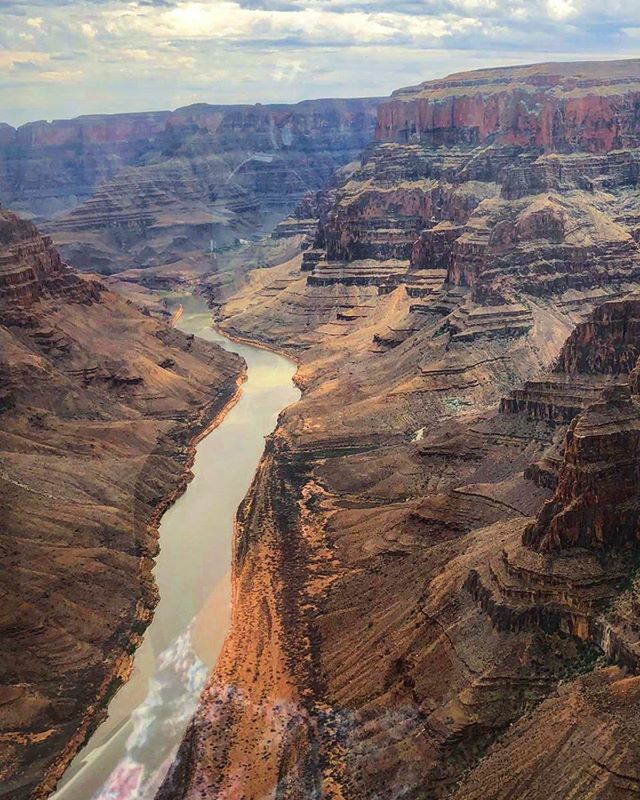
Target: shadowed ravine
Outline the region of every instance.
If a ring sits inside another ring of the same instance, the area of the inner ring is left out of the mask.
[[[134,672],[129,682],[114,696],[109,707],[109,716],[70,766],[54,800],[145,800],[153,797],[192,714],[207,675],[215,663],[230,624],[230,573],[233,525],[236,509],[249,487],[264,446],[264,437],[274,429],[279,411],[300,397],[292,381],[296,366],[286,358],[266,350],[230,342],[211,328],[211,318],[203,300],[189,296],[176,299],[185,307],[177,327],[238,353],[247,361],[248,371],[239,400],[220,425],[200,442],[193,468],[194,477],[184,494],[164,516],[160,528],[160,552],[154,574],[162,597],[136,656]]]

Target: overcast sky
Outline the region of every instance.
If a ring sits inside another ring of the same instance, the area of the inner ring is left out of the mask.
[[[303,98],[388,95],[393,89],[463,69],[547,60],[629,57],[640,55],[640,3],[635,0],[216,0],[205,2],[173,0],[0,0],[0,119],[15,125],[26,121],[74,116],[85,113],[169,109],[195,102],[292,102]]]

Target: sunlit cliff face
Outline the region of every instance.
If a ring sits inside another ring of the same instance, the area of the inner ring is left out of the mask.
[[[39,118],[71,116],[83,113],[168,108],[195,102],[290,102],[312,97],[382,95],[401,85],[477,65],[480,57],[484,66],[537,60],[615,57],[636,53],[640,28],[640,9],[618,0],[479,0],[216,0],[207,3],[173,0],[1,0],[0,5],[0,98],[4,121],[15,124]]]

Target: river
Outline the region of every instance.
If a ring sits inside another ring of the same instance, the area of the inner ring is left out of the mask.
[[[247,361],[248,373],[239,400],[220,424],[199,443],[193,468],[194,477],[184,493],[162,518],[160,529],[160,552],[154,572],[161,598],[135,658],[133,676],[111,699],[108,717],[71,764],[53,798],[57,800],[151,800],[163,778],[194,711],[204,682],[215,664],[231,621],[231,563],[233,524],[237,508],[249,488],[264,447],[264,437],[274,430],[279,412],[300,397],[292,379],[296,369],[293,362],[270,351],[232,342],[211,328],[211,315],[202,299],[189,295],[169,297],[171,304],[181,303],[185,311],[176,326],[239,354]]]

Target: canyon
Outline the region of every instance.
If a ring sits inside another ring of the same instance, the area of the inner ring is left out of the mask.
[[[0,141],[0,200],[15,210],[35,216],[44,231],[52,235],[64,258],[77,269],[108,273],[148,267],[147,281],[157,269],[161,276],[210,272],[240,240],[255,239],[292,211],[306,193],[322,188],[337,168],[357,158],[372,137],[376,122],[376,100],[308,100],[294,105],[227,106],[200,104],[156,114],[107,115],[27,124],[16,130],[6,127]]]
[[[32,223],[0,208],[0,370],[2,377],[0,455],[0,531],[2,602],[0,629],[0,797],[15,799],[48,797],[67,764],[105,714],[105,702],[128,676],[134,652],[153,613],[158,597],[151,571],[158,546],[157,527],[163,512],[187,486],[196,439],[223,415],[236,396],[245,371],[242,360],[212,344],[185,335],[106,289],[100,281],[78,275],[61,260],[49,237],[42,237]]]
[[[5,601],[2,726],[3,797],[43,798],[104,708],[100,702],[125,674],[156,599],[149,566],[157,548],[157,516],[185,482],[194,438],[233,400],[244,370],[239,359],[168,327],[159,286],[191,287],[207,298],[218,326],[227,336],[283,352],[296,360],[301,399],[282,412],[237,515],[232,564],[233,604],[230,632],[157,800],[206,798],[512,800],[626,800],[640,792],[637,709],[640,692],[638,585],[640,398],[640,60],[533,65],[466,72],[407,88],[381,101],[314,101],[294,107],[194,107],[158,117],[126,118],[122,144],[100,147],[101,172],[63,179],[87,190],[62,190],[45,210],[44,235],[3,209],[0,231],[4,350],[3,503]],[[89,274],[81,276],[65,265],[52,242]],[[45,126],[48,148],[65,135]],[[17,204],[33,203],[24,189]]]

